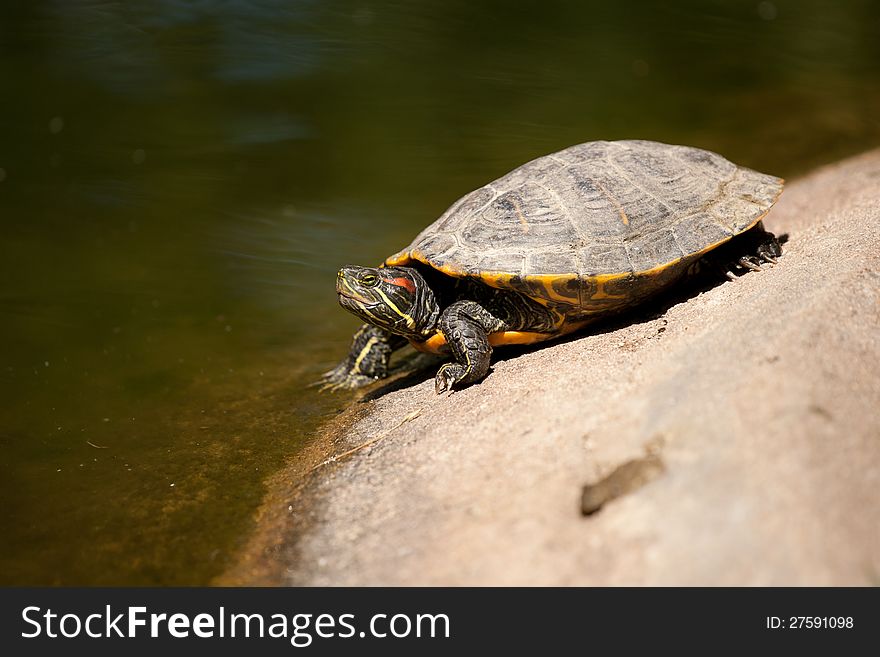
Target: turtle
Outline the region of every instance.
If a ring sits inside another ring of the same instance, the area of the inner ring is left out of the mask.
[[[420,351],[452,356],[436,373],[435,390],[439,394],[473,385],[487,375],[494,346],[532,344],[576,331],[600,318],[629,309],[702,268],[719,246],[737,244],[731,261],[742,273],[775,263],[782,252],[780,241],[761,222],[782,192],[784,180],[737,165],[713,152],[694,147],[639,140],[585,142],[533,160],[459,199],[402,250],[387,258],[379,267],[342,266],[335,281],[340,305],[366,322],[354,335],[348,357],[322,378],[328,388],[356,388],[387,376],[392,352],[408,343]]]

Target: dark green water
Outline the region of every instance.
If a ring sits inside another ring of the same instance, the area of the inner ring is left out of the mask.
[[[571,3],[447,2],[442,3],[241,1],[216,3],[169,1],[113,3],[34,0],[0,7],[0,221],[0,314],[2,410],[0,417],[0,584],[202,584],[224,569],[246,537],[267,476],[281,468],[319,423],[350,401],[346,395],[321,395],[306,386],[341,357],[357,321],[336,306],[334,270],[347,262],[374,263],[401,246],[461,195],[531,158],[585,140],[636,137],[685,143],[717,150],[737,162],[785,177],[880,144],[880,2],[862,1]]]

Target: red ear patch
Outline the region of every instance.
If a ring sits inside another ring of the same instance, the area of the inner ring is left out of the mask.
[[[414,295],[416,289],[414,284],[409,278],[403,277],[390,278],[392,279],[383,278],[384,281],[393,285],[404,288]]]

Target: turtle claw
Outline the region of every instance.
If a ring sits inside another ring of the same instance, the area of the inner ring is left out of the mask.
[[[732,281],[751,271],[763,271],[763,266],[778,264],[778,259],[782,254],[782,244],[785,240],[785,235],[777,237],[771,233],[765,231],[759,226],[743,240],[737,243],[733,241],[723,247],[717,255],[709,254],[706,260],[721,274]],[[731,254],[731,249],[735,249],[738,253]]]
[[[447,363],[439,369],[435,378],[435,391],[438,396],[447,392],[451,393],[454,385],[462,378],[462,374],[463,367],[456,363]]]
[[[435,392],[438,396],[444,393],[448,390],[451,390],[451,382],[447,378],[442,372],[442,370],[436,375],[435,382]]]
[[[318,381],[314,385],[318,385],[320,391],[325,392],[332,391],[332,392],[348,390],[354,390],[369,385],[375,381],[375,378],[353,374],[341,381],[325,382]]]
[[[781,240],[788,236],[783,235],[779,238],[771,235],[770,239],[767,240],[758,246],[756,250],[756,255],[759,260],[763,262],[768,262],[774,264],[778,263],[777,258],[782,255]]]
[[[757,259],[753,256],[745,256],[738,259],[737,263],[741,266],[752,271],[761,271],[760,263],[758,265]]]
[[[335,368],[323,374],[320,380],[313,382],[310,386],[319,388],[322,392],[327,391],[351,390],[363,387],[374,382],[376,378],[357,373],[350,370],[347,362],[343,362]]]
[[[781,240],[772,234],[766,233],[767,238],[755,247],[753,253],[741,257],[735,261],[734,265],[747,270],[754,271],[762,271],[761,264],[767,264],[774,265],[778,263],[778,257],[782,255]]]

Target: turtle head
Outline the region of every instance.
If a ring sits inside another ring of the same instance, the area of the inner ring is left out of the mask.
[[[339,302],[345,309],[360,317],[366,322],[388,331],[408,338],[423,339],[431,334],[436,325],[440,310],[433,293],[428,284],[418,271],[409,267],[393,267],[371,268],[352,265],[341,268],[337,276],[336,286]]]

